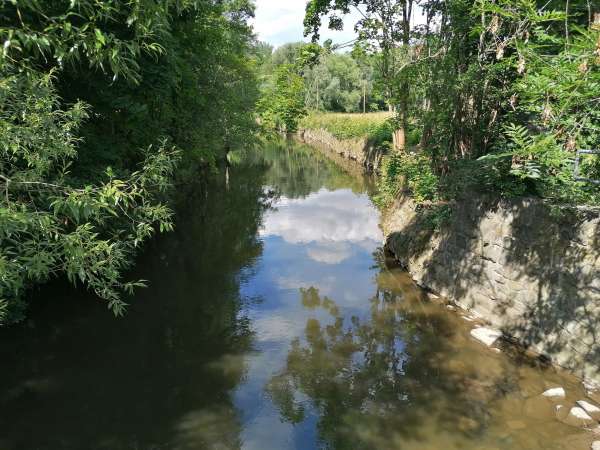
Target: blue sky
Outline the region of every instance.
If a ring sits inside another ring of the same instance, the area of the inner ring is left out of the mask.
[[[256,16],[253,22],[255,30],[258,35],[260,40],[268,42],[276,47],[288,42],[304,40],[303,35],[303,25],[304,13],[306,0],[256,0]],[[323,40],[330,38],[336,43],[347,42],[355,37],[354,29],[354,24],[358,19],[358,12],[346,17],[344,31],[338,32],[332,31],[324,28],[321,35]]]
[[[256,6],[256,16],[252,23],[260,40],[265,41],[276,47],[288,42],[307,40],[303,36],[303,23],[306,0],[255,0]],[[321,40],[332,39],[335,44],[349,41],[355,38],[354,25],[360,17],[360,13],[354,11],[345,18],[344,31],[332,31],[323,26],[321,33]],[[413,23],[424,23],[417,7],[413,19]]]

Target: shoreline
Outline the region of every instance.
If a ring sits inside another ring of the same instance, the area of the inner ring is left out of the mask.
[[[600,237],[600,213],[597,209],[577,208],[559,216],[539,199],[525,198],[510,200],[495,200],[483,198],[462,199],[453,205],[454,213],[450,221],[436,229],[427,226],[426,213],[407,195],[403,195],[382,212],[381,226],[384,233],[386,250],[411,276],[418,285],[437,296],[442,297],[471,316],[484,321],[503,336],[533,355],[546,359],[556,366],[567,370],[583,381],[592,399],[600,402],[600,335],[596,339],[596,329],[600,334]],[[385,152],[366,148],[363,140],[342,141],[334,138],[324,130],[302,130],[293,137],[301,142],[311,145],[336,160],[341,157],[364,172],[375,172]]]

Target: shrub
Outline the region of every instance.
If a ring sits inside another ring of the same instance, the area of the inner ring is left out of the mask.
[[[438,199],[439,183],[439,178],[432,170],[430,159],[424,155],[408,153],[390,155],[384,159],[381,169],[381,173],[378,182],[379,193],[375,200],[378,205],[385,206],[395,199],[403,188],[408,190],[418,204],[428,201],[435,201]]]

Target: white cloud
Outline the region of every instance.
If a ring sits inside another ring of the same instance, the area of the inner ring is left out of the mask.
[[[301,335],[304,328],[304,319],[300,320],[296,317],[286,317],[282,315],[276,315],[275,314],[258,317],[253,320],[253,328],[256,334],[256,339],[258,342],[275,341],[281,341],[288,342],[295,337]],[[284,311],[289,313],[291,311]]]
[[[322,243],[310,246],[307,250],[308,256],[315,261],[327,264],[338,264],[351,257],[353,253],[352,248],[347,242],[332,242],[325,244]]]
[[[369,241],[379,243],[382,239],[382,234],[378,224],[379,215],[365,195],[357,195],[348,190],[329,191],[322,189],[303,199],[290,199],[284,198],[276,205],[278,210],[267,213],[263,227],[259,233],[263,236],[281,236],[287,243],[296,244],[318,243],[322,247],[332,243],[338,243],[345,242],[357,244],[362,244]]]
[[[287,42],[308,41],[303,35],[304,29],[303,25],[305,10],[306,0],[256,0],[256,16],[252,23],[260,40],[265,41],[277,47]],[[348,15],[344,17],[344,31],[335,31],[327,29],[327,19],[323,20],[324,24],[321,30],[321,42],[327,39],[332,39],[334,43],[343,43],[355,39],[354,25],[362,17],[358,11],[353,11]],[[425,19],[422,15],[421,7],[416,7],[413,16],[413,25],[425,23]]]
[[[260,40],[268,42],[276,47],[288,42],[307,41],[303,34],[304,29],[303,24],[306,0],[256,0],[256,18],[252,21],[255,30]],[[355,38],[354,25],[358,17],[358,12],[348,16],[345,20],[344,31],[333,31],[323,27],[321,34],[322,41],[330,38],[336,43],[346,42]]]
[[[274,281],[278,288],[284,290],[298,290],[301,288],[307,288],[314,287],[318,288],[321,295],[333,295],[337,290],[337,281],[335,276],[331,275],[315,278],[307,278],[304,273],[302,275],[306,277],[302,279],[296,273],[296,276],[277,276]]]

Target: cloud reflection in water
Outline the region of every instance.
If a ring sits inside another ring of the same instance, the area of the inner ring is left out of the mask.
[[[321,189],[303,199],[290,199],[283,196],[277,204],[277,209],[266,214],[263,227],[260,232],[262,237],[280,236],[286,243],[305,245],[307,257],[317,262],[328,264],[337,264],[353,256],[353,246],[359,246],[369,251],[374,250],[382,241],[382,233],[378,225],[378,216],[367,195],[357,195],[348,189],[333,191]]]

